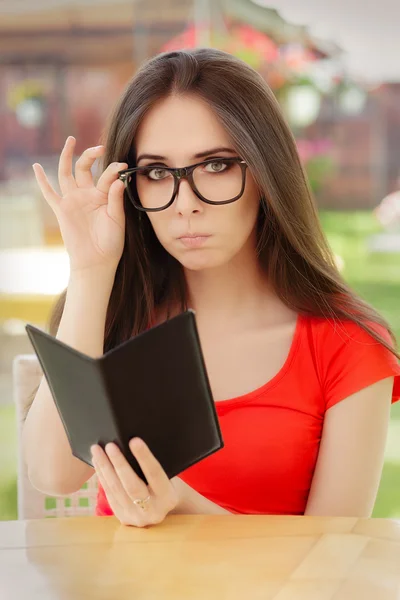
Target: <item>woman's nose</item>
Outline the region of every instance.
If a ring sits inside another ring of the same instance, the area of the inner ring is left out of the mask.
[[[176,198],[174,203],[176,212],[185,216],[186,215],[198,212],[201,212],[203,208],[201,200],[196,196],[189,183],[187,180],[181,180],[179,186]]]

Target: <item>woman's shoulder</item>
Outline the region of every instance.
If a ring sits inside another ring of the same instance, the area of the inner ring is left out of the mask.
[[[320,380],[323,384],[327,399],[327,407],[350,395],[355,392],[384,378],[393,376],[395,381],[393,399],[398,399],[400,395],[400,365],[395,355],[376,339],[359,324],[351,320],[342,320],[317,317],[306,317],[305,321],[308,329],[308,337]],[[367,322],[368,326],[385,340],[393,348],[393,342],[387,329],[381,325],[374,322]]]
[[[303,317],[317,342],[318,340],[327,349],[330,347],[342,349],[345,346],[350,346],[356,344],[371,346],[377,346],[381,345],[362,325],[350,319],[346,319],[330,318],[314,316]],[[387,328],[382,325],[372,321],[368,321],[364,324],[383,338],[386,342],[393,346],[393,341]]]

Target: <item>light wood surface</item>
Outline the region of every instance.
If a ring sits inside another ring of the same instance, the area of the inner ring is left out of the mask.
[[[400,523],[393,520],[338,518],[253,516],[189,516],[171,515],[159,526],[140,529],[123,526],[113,517],[90,517],[0,522],[0,600],[30,599],[51,600],[170,600],[224,600],[400,600]]]

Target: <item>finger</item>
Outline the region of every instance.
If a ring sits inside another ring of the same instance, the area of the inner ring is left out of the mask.
[[[113,162],[106,168],[100,177],[97,183],[96,188],[100,191],[108,196],[111,185],[118,180],[118,172],[123,170],[127,168],[127,163],[123,163]]]
[[[108,488],[107,482],[104,477],[101,469],[94,458],[92,456],[92,461],[98,480],[100,484],[103,489],[107,499],[107,501],[114,515],[120,520],[121,520],[123,513],[123,509],[118,503],[113,496],[111,492]]]
[[[38,184],[43,196],[52,209],[59,203],[61,199],[49,182],[43,168],[40,164],[36,163],[32,166]]]
[[[94,446],[92,449],[92,456],[93,462],[96,466],[96,470],[101,478],[102,485],[105,491],[108,500],[116,506],[120,512],[122,511],[126,514],[127,511],[132,511],[132,503],[129,497],[125,491],[119,478],[107,456],[100,446]]]
[[[130,442],[130,449],[137,460],[147,480],[150,487],[156,496],[164,497],[170,496],[171,486],[170,480],[159,462],[150,450],[145,442],[138,438],[133,438]]]
[[[132,468],[118,447],[114,444],[111,443],[106,445],[106,452],[123,487],[125,492],[128,496],[131,503],[137,499],[144,499],[149,495],[149,491],[147,487]]]
[[[63,149],[61,153],[59,162],[58,175],[59,183],[62,195],[66,195],[66,193],[70,190],[76,189],[77,185],[73,176],[72,171],[72,163],[74,150],[76,141],[74,137],[69,136],[66,141]]]
[[[124,200],[124,194],[125,184],[120,180],[115,180],[112,184],[110,188],[108,196],[107,211],[108,215],[117,223],[122,227],[125,221]]]
[[[75,166],[75,180],[78,186],[78,187],[87,188],[94,186],[93,177],[91,169],[96,159],[102,155],[105,149],[103,145],[95,147],[91,147],[84,151],[80,158],[76,161]]]

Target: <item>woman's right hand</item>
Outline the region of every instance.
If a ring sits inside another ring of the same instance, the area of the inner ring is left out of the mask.
[[[125,236],[125,217],[123,201],[124,183],[118,179],[118,172],[128,167],[127,163],[111,163],[101,175],[96,186],[94,185],[91,168],[97,158],[103,154],[104,145],[85,150],[75,164],[75,177],[72,172],[72,163],[76,139],[69,136],[60,155],[58,177],[62,196],[58,195],[49,182],[42,166],[35,163],[33,168],[38,184],[45,199],[57,217],[63,241],[70,258],[70,272],[102,267],[116,269],[123,251]]]

